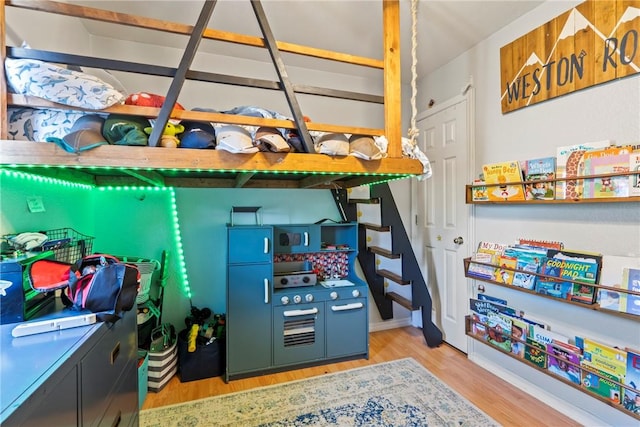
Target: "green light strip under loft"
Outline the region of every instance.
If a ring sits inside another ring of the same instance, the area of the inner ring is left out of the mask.
[[[92,185],[75,183],[55,178],[45,177],[19,171],[2,168],[0,168],[0,176],[5,176],[12,179],[21,180],[27,180],[48,185],[54,185],[85,190],[92,190],[97,189],[101,191],[153,191],[157,192],[164,191],[169,191],[169,204],[173,229],[173,234],[182,286],[185,295],[190,299],[192,295],[188,278],[179,224],[175,192],[173,187],[137,187],[133,186],[113,187],[97,187]]]
[[[36,175],[19,171],[0,168],[0,173],[5,176],[16,179],[25,180],[47,184],[57,185],[70,188],[74,188],[90,190],[96,187],[86,184],[76,183],[60,179],[41,176]]]

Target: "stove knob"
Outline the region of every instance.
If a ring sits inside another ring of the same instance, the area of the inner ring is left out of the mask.
[[[356,289],[352,291],[352,296],[355,297],[359,297],[360,295],[360,291]]]
[[[303,276],[302,280],[304,283],[308,283],[310,282],[310,278],[307,276]]]
[[[295,295],[293,298],[294,303],[298,304],[299,303],[300,303],[302,299],[300,295]]]
[[[336,300],[338,297],[338,293],[334,291],[330,293],[330,297],[332,300]]]
[[[288,279],[284,277],[280,279],[280,282],[282,285],[286,285],[288,283]]]
[[[281,302],[284,306],[285,305],[289,304],[290,301],[288,296],[285,296],[281,297]]]
[[[306,294],[305,297],[305,301],[308,302],[312,302],[314,300],[314,296],[311,294]]]

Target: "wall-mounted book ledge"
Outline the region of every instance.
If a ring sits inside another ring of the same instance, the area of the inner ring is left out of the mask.
[[[550,299],[575,306],[587,309],[602,312],[611,315],[625,318],[640,322],[640,316],[630,313],[612,310],[600,307],[599,303],[589,304],[583,303],[560,298],[536,292],[535,290],[503,283],[483,277],[474,275],[473,272],[469,273],[469,268],[472,264],[523,273],[541,278],[558,280],[558,277],[548,276],[540,273],[536,273],[493,264],[474,261],[470,258],[464,258],[464,265],[465,277],[472,279],[477,280],[535,295],[537,297]],[[563,278],[562,281],[593,287],[597,290],[606,290],[620,293],[622,294],[640,296],[640,292],[627,289],[583,282]]]
[[[551,348],[536,342],[526,342],[508,333],[497,331],[488,324],[466,315],[465,320],[465,332],[467,336],[496,350],[530,367],[594,398],[633,418],[640,420],[640,414],[634,412],[632,407],[625,405],[625,394],[635,397],[637,390],[608,376],[603,375],[603,373],[579,363],[572,362],[568,357],[562,357],[561,354],[568,354],[560,344],[550,346],[561,350],[553,354],[547,350]],[[589,389],[589,378],[598,382],[606,382],[616,395],[619,402],[613,398],[597,394]],[[559,361],[566,370],[574,372],[574,380],[561,376],[554,371]],[[499,344],[506,343],[516,343],[526,349],[519,355],[503,347]]]

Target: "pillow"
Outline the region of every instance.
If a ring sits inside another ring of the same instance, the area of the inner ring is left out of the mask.
[[[125,96],[109,85],[96,77],[88,74],[63,68],[56,65],[36,60],[5,58],[5,67],[8,86],[17,93],[39,97],[54,102],[66,105],[88,109],[102,109],[123,102]]]
[[[73,125],[78,119],[86,114],[85,112],[62,110],[9,107],[7,108],[8,120],[8,139],[13,140],[45,141],[49,137],[53,137],[62,138],[70,132]]]

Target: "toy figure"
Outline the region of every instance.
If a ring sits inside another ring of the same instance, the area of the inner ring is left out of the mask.
[[[160,146],[168,148],[177,148],[180,142],[176,135],[182,133],[185,129],[182,124],[174,124],[169,121],[166,125],[160,141]],[[146,127],[144,130],[149,136],[152,132],[152,127]]]

